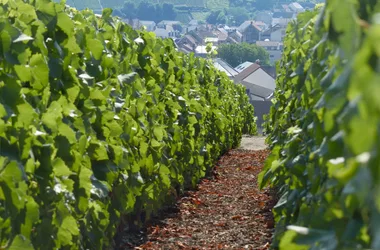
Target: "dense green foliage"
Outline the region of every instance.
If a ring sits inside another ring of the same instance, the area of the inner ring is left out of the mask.
[[[206,21],[209,24],[215,24],[213,25],[222,24],[226,24],[227,21],[226,12],[222,10],[215,10],[217,11],[213,11],[207,16]]]
[[[277,187],[282,196],[274,209],[276,224],[276,232],[274,245],[282,249],[380,249],[380,142],[379,138],[380,118],[380,104],[379,100],[380,82],[380,1],[360,0],[349,1],[327,0],[320,12],[308,12],[299,16],[298,21],[288,27],[283,56],[278,68],[279,73],[274,101],[267,124],[268,140],[272,147],[272,153],[260,178],[261,187],[267,184]]]
[[[249,103],[243,86],[233,84],[226,75],[220,75],[209,61],[180,53],[176,51],[171,40],[156,39],[154,34],[134,30],[117,19],[111,17],[111,9],[105,9],[101,18],[88,10],[80,12],[46,0],[32,0],[26,4],[23,0],[0,0],[0,235],[1,249],[106,249],[111,243],[121,217],[147,218],[163,204],[172,193],[195,184],[224,151],[239,144],[242,133],[254,133],[253,107]]]
[[[254,44],[242,43],[238,44],[234,44],[223,44],[218,47],[218,57],[224,60],[232,66],[235,67],[242,63],[247,61],[254,62],[258,59],[260,60],[262,65],[269,65],[269,53],[262,47],[258,46]]]

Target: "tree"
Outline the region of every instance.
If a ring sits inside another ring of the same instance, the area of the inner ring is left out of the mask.
[[[137,12],[135,4],[131,2],[125,2],[123,6],[120,11],[122,12],[124,16],[128,18],[133,19],[137,17]]]
[[[273,0],[256,0],[255,4],[255,8],[258,10],[268,10],[272,9],[275,3],[275,1]]]
[[[224,11],[218,10],[216,11],[212,11],[206,19],[207,23],[216,25],[217,24],[225,24],[227,19],[225,14]]]
[[[175,12],[174,5],[172,4],[165,3],[162,5],[163,17],[164,19],[169,20],[175,20],[175,19],[177,15],[176,10]]]
[[[230,19],[229,20],[229,25],[239,25],[244,22],[244,21],[249,20],[249,15],[248,11],[244,8],[240,7],[232,7],[227,10],[228,17],[229,16],[232,18]]]
[[[123,7],[120,10],[121,13],[117,12],[117,14],[130,19],[137,18],[141,20],[145,20],[154,21],[157,23],[163,20],[175,20],[177,14],[174,8],[173,4],[169,4],[165,3],[161,5],[162,4],[153,4],[146,0],[143,1],[136,7],[135,3],[130,0],[125,2]]]
[[[156,9],[154,5],[146,1],[143,1],[142,3],[141,1],[137,9],[137,18],[139,18],[141,20],[145,20],[156,21],[156,17],[155,12],[156,14]]]
[[[217,22],[217,18],[220,12],[221,11],[213,11],[207,16],[206,21],[209,24],[216,24]]]
[[[246,61],[255,62],[258,58],[262,65],[269,65],[269,53],[265,49],[254,44],[242,43],[240,44],[226,44],[220,45],[217,51],[219,57],[228,63],[232,66],[235,67],[242,63]]]

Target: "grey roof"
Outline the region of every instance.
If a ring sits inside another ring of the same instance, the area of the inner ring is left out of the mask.
[[[256,26],[255,21],[249,20],[244,22],[238,27],[238,31],[243,32],[251,25],[258,30],[261,31],[261,29],[257,24]]]
[[[216,58],[214,61],[214,66],[219,70],[226,73],[229,77],[233,77],[237,75],[238,73],[233,67],[226,62],[219,58]]]
[[[276,47],[281,45],[282,43],[274,41],[256,41],[256,45],[262,47]]]
[[[294,3],[289,4],[289,7],[292,7],[298,10],[303,10],[303,7],[298,3],[296,2],[292,2]]]
[[[241,81],[251,74],[255,72],[256,70],[260,68],[260,65],[256,64],[257,63],[252,63],[251,65],[247,67],[237,75],[235,79],[238,81]]]
[[[160,25],[170,25],[181,24],[181,22],[173,20],[162,20],[162,21],[157,24]]]
[[[240,42],[238,41],[234,38],[235,37],[230,36],[227,38],[228,43],[229,42],[231,42],[237,44]]]
[[[154,21],[144,20],[140,20],[139,22],[144,25],[154,25],[155,27],[156,23]]]
[[[307,2],[301,2],[303,3],[298,3],[305,9],[311,9],[315,8],[316,4],[315,3]]]
[[[265,99],[265,98],[257,96],[253,94],[250,95],[251,99],[251,100],[256,101],[264,101]]]
[[[228,33],[225,28],[218,28],[219,31],[224,34],[228,35]]]
[[[173,26],[169,25],[166,25],[165,29],[169,32],[173,32],[174,30]]]
[[[194,19],[193,19],[188,23],[190,26],[194,26],[198,25],[198,20]]]
[[[188,39],[192,44],[196,45],[197,43],[196,39],[192,36],[188,34],[189,35],[185,35],[181,40],[181,42],[185,40],[186,39]]]
[[[169,37],[169,31],[165,30],[167,29],[160,28],[156,28],[154,31],[154,33],[155,33],[157,37],[162,37],[164,38]]]
[[[247,61],[245,62],[244,62],[239,65],[235,67],[235,70],[240,73],[241,72],[247,68],[248,67],[252,65],[253,63],[254,65],[254,63]]]
[[[256,80],[254,84],[250,82],[244,81],[241,82],[246,86],[250,84],[251,84],[250,89],[251,87],[253,94],[251,95],[254,95],[258,97],[265,98],[269,97],[272,93],[273,93],[274,89],[268,88],[265,86],[260,85],[256,84],[256,82],[261,83],[259,82],[263,82],[259,79]]]
[[[293,17],[293,13],[291,12],[275,12],[272,17],[275,18],[291,18]]]

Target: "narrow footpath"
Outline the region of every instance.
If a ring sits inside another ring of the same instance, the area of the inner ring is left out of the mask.
[[[123,246],[117,249],[224,249],[269,249],[274,225],[271,210],[275,203],[274,196],[270,190],[259,191],[257,184],[257,177],[269,152],[266,148],[263,137],[243,137],[241,147],[230,151],[223,156],[216,165],[211,177],[202,181],[198,186],[197,190],[187,192],[183,197],[179,199],[176,205],[166,211],[138,236],[126,235],[123,240]],[[138,241],[131,239],[138,237]]]

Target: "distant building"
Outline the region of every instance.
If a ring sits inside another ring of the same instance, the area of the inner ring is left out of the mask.
[[[226,62],[219,58],[215,58],[217,59],[214,59],[213,63],[217,70],[224,72],[230,79],[233,79],[238,73],[233,67]]]
[[[265,65],[260,65],[260,69],[261,68],[267,73],[275,79],[276,79],[276,70],[275,66]],[[253,62],[246,61],[235,67],[234,69],[239,73],[243,71],[250,66],[254,64]]]
[[[292,11],[288,5],[286,4],[282,4],[281,7],[281,11],[288,12],[292,12]]]
[[[164,20],[160,22],[156,25],[158,26],[156,27],[163,28],[167,25],[172,26],[177,25],[181,25],[181,22],[173,20]]]
[[[206,37],[204,40],[205,44],[210,43],[214,44],[212,45],[217,45],[219,41],[218,37]]]
[[[184,48],[185,51],[194,52],[196,47],[198,46],[198,42],[192,35],[188,34],[179,39],[178,43],[179,48]]]
[[[156,27],[156,23],[153,21],[140,20],[139,22],[140,26],[141,28],[141,26],[145,26],[147,31],[154,31]]]
[[[273,64],[278,60],[280,60],[282,56],[283,46],[284,45],[280,42],[272,41],[258,41],[257,40],[256,45],[264,48],[269,54],[270,59],[270,63]]]
[[[279,12],[274,12],[272,18],[282,18],[291,19],[295,17],[294,13],[290,12],[285,12],[277,11]]]
[[[229,32],[228,37],[228,41],[231,43],[239,43],[243,42],[243,36],[238,30],[234,30],[234,31]]]
[[[195,26],[199,25],[199,21],[195,19],[193,19],[187,24],[190,26],[194,25]]]
[[[306,10],[312,10],[314,9],[316,5],[315,3],[307,2],[301,2],[303,3],[298,3]]]
[[[216,31],[215,32],[216,36],[217,34],[218,40],[218,44],[228,43],[228,32],[224,29],[226,28],[221,27],[219,29],[218,27]]]
[[[207,57],[208,54],[206,48],[208,47],[204,45],[200,45],[195,48],[195,55],[201,57],[205,57],[203,58]],[[216,46],[212,46],[211,49],[211,51],[213,51],[217,49],[217,47]]]
[[[198,25],[190,25],[185,27],[185,32],[187,33],[191,31],[195,31],[197,29]]]
[[[305,10],[299,3],[295,2],[292,3],[288,5],[291,10],[296,13],[300,13],[305,11]]]
[[[277,25],[277,24],[281,27],[287,27],[289,23],[290,22],[294,19],[293,17],[291,18],[273,18],[272,21],[272,27]]]
[[[242,35],[242,42],[251,43],[255,43],[255,42],[260,40],[260,36],[262,29],[255,21],[245,21],[239,26],[238,30]]]
[[[279,42],[283,41],[286,34],[286,27],[283,26],[277,23],[273,26],[270,27],[262,32],[261,36],[261,40],[265,40],[267,39],[271,41],[274,41]]]
[[[140,29],[141,25],[139,19],[123,19],[124,22],[129,25],[134,29]]]
[[[241,72],[253,64],[255,63],[247,61],[245,62],[244,62],[234,68],[236,71],[240,73]]]
[[[161,28],[157,27],[154,31],[157,37],[164,38],[176,38],[180,36],[180,32],[173,29],[174,28],[170,25],[165,25],[165,28]]]
[[[252,101],[256,100],[257,101],[264,101],[270,99],[274,91],[276,86],[275,79],[265,71],[261,67],[259,64],[253,63],[242,71],[234,77],[234,82],[243,84],[247,89],[247,93],[251,100]]]

